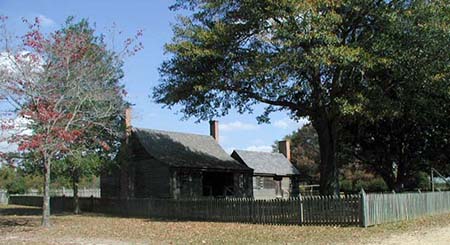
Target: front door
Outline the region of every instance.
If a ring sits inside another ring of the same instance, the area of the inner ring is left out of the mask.
[[[203,172],[203,196],[208,196],[221,197],[230,196],[234,194],[234,189],[233,173],[219,172]]]

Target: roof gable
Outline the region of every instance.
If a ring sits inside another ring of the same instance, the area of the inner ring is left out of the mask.
[[[253,151],[236,150],[232,152],[232,157],[245,164],[249,167],[253,169],[255,174],[259,174],[278,175],[282,176],[287,175],[299,175],[299,171],[285,156],[280,153],[257,152]]]
[[[137,138],[141,144],[150,155],[165,163],[175,167],[190,167],[195,168],[247,170],[251,172],[251,169],[244,165],[236,161],[225,152],[220,146],[211,136],[183,133],[173,132],[158,130],[138,128],[133,128],[132,134],[137,137]]]

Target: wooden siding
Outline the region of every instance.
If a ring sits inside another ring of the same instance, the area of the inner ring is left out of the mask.
[[[199,198],[203,197],[203,175],[209,171],[194,169],[186,169],[174,168],[170,170],[171,182],[170,192],[172,193],[172,197],[176,199],[185,198]],[[233,189],[234,193],[233,197],[253,197],[251,173],[247,173],[235,172],[233,175]],[[228,174],[226,171],[224,174]]]
[[[133,197],[170,197],[169,189],[170,185],[169,181],[170,179],[168,166],[158,161],[147,153],[143,147],[136,138],[132,137],[129,143],[122,146],[118,157],[120,163],[119,167],[110,173],[101,175],[101,193],[102,197],[120,197],[124,198]]]
[[[277,193],[277,182],[274,177],[262,176],[253,176],[253,189],[255,198],[260,199],[269,199],[282,197],[284,198],[295,197],[299,197],[299,184],[296,176],[288,177],[281,177],[281,193]]]
[[[141,198],[150,197],[167,198],[171,197],[170,192],[170,177],[169,168],[154,158],[133,162],[135,174],[134,175],[134,197]]]
[[[104,197],[118,197],[120,194],[120,180],[119,176],[120,174],[120,170],[116,168],[111,171],[112,172],[102,173],[100,179],[100,184],[101,196]]]
[[[237,172],[239,173],[234,173],[234,182],[235,188],[234,186],[235,193],[234,197],[245,198],[252,198],[253,196],[253,183],[252,174],[247,172],[241,173]]]
[[[193,198],[203,197],[203,172],[214,171],[194,168],[185,168],[171,167],[170,165],[160,161],[149,155],[145,149],[135,137],[132,137],[127,145],[123,145],[119,154],[120,167],[116,170],[109,174],[103,174],[101,177],[101,187],[102,197],[141,198]],[[235,197],[253,197],[252,187],[251,172],[245,172],[229,169],[220,170],[221,172],[233,173]]]
[[[188,198],[201,197],[203,196],[202,181],[202,176],[200,170],[190,169],[184,169],[174,168],[170,170],[171,182],[170,180],[171,185],[170,187],[171,197],[176,199],[183,198]]]

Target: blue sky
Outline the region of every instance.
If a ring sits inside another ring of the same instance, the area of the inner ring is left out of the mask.
[[[8,26],[16,34],[23,34],[25,27],[21,20],[22,16],[28,19],[40,18],[44,30],[49,31],[57,29],[69,15],[79,18],[88,18],[91,23],[96,23],[98,32],[104,32],[115,23],[125,37],[133,36],[138,29],[144,29],[143,43],[144,49],[135,56],[128,58],[125,62],[125,77],[123,81],[129,93],[128,100],[134,104],[132,126],[201,134],[209,134],[208,122],[195,123],[195,118],[187,120],[180,120],[182,116],[175,110],[163,109],[161,105],[153,102],[149,96],[152,88],[158,84],[159,80],[158,66],[168,57],[164,53],[163,45],[169,42],[172,36],[171,23],[175,23],[177,13],[172,12],[167,8],[174,2],[170,0],[130,1],[108,0],[80,0],[72,1],[38,0],[1,0],[0,5],[0,15],[5,15],[9,17]],[[254,115],[233,113],[219,119],[220,143],[223,148],[229,152],[233,149],[264,150],[269,150],[274,141],[295,130],[304,123],[291,121],[287,114],[281,112],[272,114],[271,124],[258,125],[255,117],[262,112],[262,106],[256,106]]]

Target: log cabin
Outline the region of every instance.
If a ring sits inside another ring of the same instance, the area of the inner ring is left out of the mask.
[[[169,198],[173,199],[211,197],[253,197],[252,179],[253,169],[237,161],[227,154],[218,143],[218,121],[210,121],[210,135],[202,135],[132,127],[129,118],[131,113],[127,111],[126,115],[127,133],[127,138],[118,155],[120,167],[115,170],[101,176],[101,197],[135,198]]]

